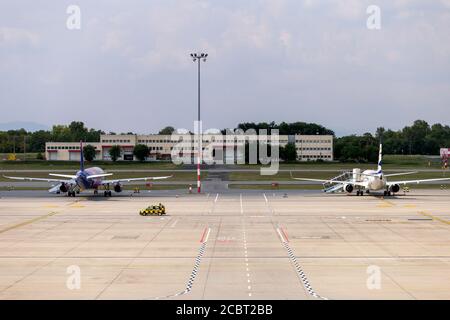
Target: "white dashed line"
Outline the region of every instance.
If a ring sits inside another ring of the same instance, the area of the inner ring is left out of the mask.
[[[243,213],[243,207],[242,194],[240,194],[240,209],[242,215]],[[245,234],[245,231],[244,232]]]
[[[244,248],[245,262],[246,268],[246,272],[247,284],[249,284],[251,283],[249,268],[248,257],[247,242],[246,237],[245,224],[244,226],[243,232]],[[252,296],[251,287],[252,286],[248,285],[247,289],[249,292],[248,291],[248,296],[251,297]],[[240,196],[241,204],[241,213],[243,213],[242,204],[242,195]]]

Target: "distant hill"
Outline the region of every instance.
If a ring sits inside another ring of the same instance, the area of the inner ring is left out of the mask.
[[[22,128],[30,132],[32,132],[42,130],[50,130],[50,127],[39,123],[23,121],[13,121],[15,122],[10,122],[0,123],[0,131],[15,130],[21,129]]]

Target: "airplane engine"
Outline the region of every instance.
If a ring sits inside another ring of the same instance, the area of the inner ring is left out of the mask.
[[[122,191],[122,186],[119,184],[115,184],[114,187],[114,191],[119,193],[120,192]]]
[[[67,192],[69,188],[68,188],[67,184],[63,183],[62,182],[59,188],[59,189],[62,193],[66,193]]]
[[[396,193],[400,191],[400,186],[398,184],[394,184],[396,185],[392,185],[390,188],[390,191],[394,193]]]
[[[344,190],[348,193],[352,193],[353,189],[354,189],[353,185],[349,184],[347,184],[346,186],[345,184]]]

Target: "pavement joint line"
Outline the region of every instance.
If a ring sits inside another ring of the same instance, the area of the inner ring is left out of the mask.
[[[179,219],[176,219],[172,225],[170,226],[171,228],[176,227],[174,226],[178,223]]]
[[[124,270],[128,269],[131,265],[138,257],[138,256],[144,252],[145,248],[149,247],[148,246],[165,228],[169,224],[170,220],[168,220],[155,235],[153,235],[152,239],[147,242],[140,250],[138,254],[133,256],[130,260],[126,265],[126,266],[122,268],[112,280],[96,295],[95,300],[99,300],[100,296],[104,294],[115,281],[119,278],[121,274],[123,274]],[[114,222],[103,230],[99,232],[95,235],[91,237],[91,239],[95,238],[98,235],[102,233],[113,226],[119,222]],[[69,252],[73,250],[75,249],[73,248],[68,251]]]

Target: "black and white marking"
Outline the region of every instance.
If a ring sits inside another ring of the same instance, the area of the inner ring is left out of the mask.
[[[191,273],[185,289],[185,290],[182,291],[175,294],[170,295],[161,297],[155,297],[154,299],[156,300],[163,299],[180,296],[189,293],[192,289],[195,279],[198,273],[198,271],[201,261],[202,258],[206,249],[207,241],[209,237],[209,234],[211,230],[212,229],[208,228],[208,231],[204,240],[201,244],[198,255],[196,256],[195,261],[194,267]]]
[[[328,298],[322,296],[316,293],[312,287],[305,273],[299,264],[291,248],[288,243],[284,238],[278,228],[277,230],[278,232],[283,245],[287,251],[290,259],[293,264],[296,271],[304,287],[309,294],[317,299],[328,300]]]

